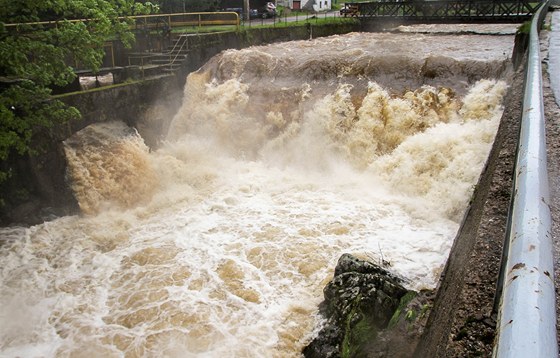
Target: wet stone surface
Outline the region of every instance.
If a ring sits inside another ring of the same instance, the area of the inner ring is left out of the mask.
[[[405,289],[402,285],[405,281],[382,268],[369,262],[358,259],[348,254],[344,254],[339,260],[335,270],[334,278],[324,289],[325,300],[321,305],[321,312],[328,319],[318,336],[303,351],[305,357],[375,356],[374,352],[379,353],[379,347],[384,352],[387,348],[387,344],[377,340],[388,325],[392,327],[396,326],[401,312],[406,305],[417,296],[416,292]]]

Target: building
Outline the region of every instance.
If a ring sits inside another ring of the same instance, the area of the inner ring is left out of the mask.
[[[293,10],[304,10],[316,12],[327,11],[331,9],[332,4],[332,0],[287,0],[288,7]]]

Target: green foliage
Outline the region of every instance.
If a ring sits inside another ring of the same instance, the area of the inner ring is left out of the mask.
[[[61,102],[50,97],[52,86],[65,86],[75,79],[74,71],[71,65],[79,63],[82,67],[98,72],[103,58],[103,44],[107,39],[116,37],[129,47],[135,38],[129,28],[133,21],[126,16],[149,13],[158,9],[149,2],[142,4],[132,0],[51,0],[47,1],[27,0],[0,0],[0,160],[4,162],[12,151],[22,154],[33,154],[30,144],[33,134],[40,130],[79,117],[79,112],[74,108],[68,108]],[[10,176],[10,169],[0,172],[0,184]]]
[[[73,118],[79,117],[78,111],[74,108],[67,108],[59,101],[53,100],[49,100],[50,91],[47,89],[30,80],[21,80],[9,86],[1,92],[0,101],[0,160],[6,160],[12,150],[16,150],[19,154],[32,153],[32,149],[29,146],[34,131],[37,127],[50,128],[56,123],[61,123]]]
[[[156,2],[158,2],[163,13],[170,13],[191,12],[218,11],[220,7],[220,1],[216,0],[160,0]]]
[[[528,34],[530,33],[531,25],[531,21],[526,21],[517,29],[517,33]]]
[[[405,310],[407,306],[418,294],[414,291],[408,291],[400,300],[399,304],[393,315],[390,320],[388,325],[388,329],[391,329],[395,327],[399,321],[403,318],[407,321],[413,321],[417,317],[417,313],[411,310]],[[404,312],[404,317],[402,316]]]
[[[431,309],[432,308],[431,304],[424,304],[423,306],[422,304],[421,310],[419,316],[420,317],[422,318],[426,316]]]

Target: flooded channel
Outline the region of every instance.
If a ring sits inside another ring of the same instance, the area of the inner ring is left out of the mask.
[[[297,357],[321,324],[316,311],[339,256],[346,252],[378,262],[382,259],[414,289],[435,287],[463,215],[491,147],[503,109],[509,63],[514,41],[513,35],[352,33],[347,35],[224,51],[187,79],[183,106],[172,120],[162,147],[150,151],[136,132],[116,120],[88,127],[65,142],[70,182],[84,215],[64,217],[29,228],[3,228],[0,232],[8,241],[0,250],[0,357]]]

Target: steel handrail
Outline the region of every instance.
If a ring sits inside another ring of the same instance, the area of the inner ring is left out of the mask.
[[[183,37],[187,37],[184,35],[180,35],[178,39],[171,50],[168,52],[170,55],[174,54],[176,49],[180,42],[182,43],[180,48],[179,51],[182,50],[183,44],[182,42],[186,41],[186,38],[183,39]],[[184,41],[181,41],[182,40]]]
[[[184,38],[179,49],[175,55],[175,57],[170,61],[169,65],[169,69],[172,70],[173,66],[179,55],[183,49],[188,40],[187,40],[186,36],[182,36],[179,38],[183,37],[185,37]],[[177,43],[176,43],[173,49],[174,50],[175,50]],[[174,51],[170,52],[173,53],[173,52]]]
[[[539,35],[540,27],[548,10],[548,0],[534,14],[531,24],[521,125],[515,170],[512,208],[510,212],[510,221],[507,256],[502,267],[504,274],[503,290],[498,320],[498,328],[493,356],[499,358],[558,357],[558,348],[556,336],[556,316],[552,238],[547,167],[543,95]]]
[[[225,11],[223,12],[201,12],[183,13],[161,14],[140,15],[128,16],[121,16],[116,19],[120,19],[118,20],[131,19],[136,20],[140,19],[144,19],[144,20],[152,18],[164,17],[168,19],[171,24],[171,18],[175,17],[184,16],[197,15],[199,20],[197,21],[201,24],[200,16],[226,15],[230,15],[233,17],[232,24],[239,26],[240,22],[239,14],[235,12]],[[56,26],[63,21],[67,21],[73,23],[78,22],[82,22],[95,21],[95,19],[73,19],[69,20],[45,21],[32,22],[16,23],[5,23],[4,27],[8,28],[26,25],[26,26],[45,25]]]

